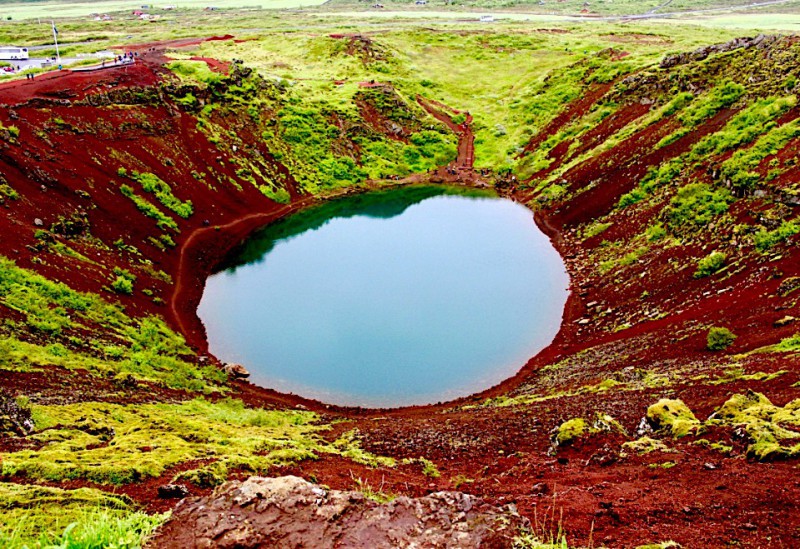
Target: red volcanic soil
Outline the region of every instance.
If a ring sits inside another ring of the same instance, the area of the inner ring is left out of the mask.
[[[204,57],[200,57],[194,56],[190,58],[190,60],[199,61],[205,62],[212,71],[222,74],[228,74],[230,67],[230,63],[221,61],[212,58]]]
[[[672,144],[655,151],[651,147],[675,128],[671,119],[641,129],[615,147],[566,171],[562,178],[571,192],[582,191],[578,199],[547,204],[538,209],[535,220],[562,254],[572,282],[561,329],[551,346],[529,361],[515,377],[487,391],[449,403],[392,410],[342,409],[234,381],[232,395],[254,405],[277,407],[303,406],[343,420],[329,436],[357,428],[364,448],[377,454],[433,460],[442,476],[425,477],[416,465],[371,469],[332,456],[273,472],[298,474],[338,489],[349,489],[359,477],[386,492],[415,495],[454,487],[498,503],[516,503],[520,512],[552,534],[562,525],[574,544],[628,547],[671,539],[688,546],[800,547],[800,481],[797,459],[761,463],[745,456],[747,441],[728,428],[714,428],[704,437],[733,447],[727,455],[695,443],[696,437],[663,441],[677,452],[621,455],[621,443],[635,439],[648,406],[662,398],[681,398],[702,421],[732,395],[757,390],[781,406],[800,396],[797,356],[771,353],[743,354],[792,335],[797,326],[775,326],[775,321],[797,309],[792,295],[781,297],[776,289],[790,276],[800,276],[800,265],[791,249],[778,257],[744,256],[741,269],[724,278],[693,279],[694,259],[709,253],[700,246],[653,249],[624,271],[600,273],[591,255],[607,240],[631,237],[653,222],[654,210],[619,211],[604,235],[581,241],[575,228],[612,210],[622,194],[632,189],[650,165],[679,155],[734,114],[729,109]],[[205,335],[195,312],[206,277],[232,249],[260,225],[312,204],[316,199],[300,195],[285,167],[272,157],[246,115],[228,114],[216,121],[233,129],[242,143],[237,149],[214,145],[197,127],[197,120],[158,89],[170,79],[161,66],[165,49],[192,42],[140,46],[140,63],[91,73],[66,73],[0,86],[0,123],[20,127],[18,143],[0,142],[0,174],[23,198],[2,205],[0,253],[48,277],[120,301],[132,315],[161,314],[201,353],[206,351]],[[180,232],[171,233],[175,249],[152,242],[163,232],[118,191],[121,184],[130,182],[120,169],[152,172],[171,184],[175,197],[193,202],[195,212],[189,219],[176,219]],[[178,399],[187,395],[155,388],[147,396],[122,394],[99,382],[91,393],[92,377],[53,368],[33,374],[15,374],[2,386],[55,403],[68,396],[129,402]],[[459,111],[420,97],[419,104],[459,136],[458,161],[431,174],[407,179],[483,184],[472,169],[474,146],[470,115],[462,125],[452,121]],[[82,269],[74,259],[40,250],[33,231],[78,213],[89,218],[91,235],[109,246],[99,246],[91,239],[70,240],[69,245],[95,263]],[[274,203],[236,173],[236,157],[261,158],[286,181],[292,199],[289,205]],[[568,448],[551,449],[552,430],[571,417],[593,418],[597,412],[612,415],[626,432],[587,436]],[[605,99],[612,85],[593,85],[532,140],[523,154],[535,150],[552,132]],[[580,152],[598,144],[649,109],[635,100],[604,120],[581,141]],[[140,293],[120,297],[105,290],[116,266],[133,270],[141,287],[151,288],[166,306]],[[164,510],[154,491],[175,473],[125,488],[125,492],[150,510]],[[725,325],[740,337],[727,352],[707,352],[705,335],[710,325]],[[746,373],[787,371],[767,381],[735,379],[711,385],[734,365]],[[134,246],[174,283],[141,268],[133,255],[109,245],[118,241]],[[483,406],[487,397],[543,397],[518,406]],[[537,198],[529,188],[500,186],[510,198],[526,203]],[[566,146],[553,151],[554,169],[580,153]],[[757,204],[734,205],[734,215],[746,216]],[[661,376],[670,383],[643,383],[646,375]],[[10,450],[11,441],[0,439],[0,449]]]

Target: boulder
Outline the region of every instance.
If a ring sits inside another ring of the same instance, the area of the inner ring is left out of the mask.
[[[245,379],[250,376],[250,372],[241,365],[234,363],[226,363],[223,367],[223,371],[227,374],[232,378],[237,379]]]
[[[382,549],[402,547],[429,548],[511,548],[516,535],[530,527],[529,521],[518,514],[513,506],[499,507],[489,505],[477,497],[458,492],[439,492],[415,499],[402,496],[387,503],[378,503],[367,498],[360,492],[327,490],[294,476],[275,478],[252,477],[244,481],[227,482],[212,495],[202,498],[191,498],[181,501],[148,547],[169,548],[205,547],[246,549],[259,547],[282,548],[312,547],[316,549],[332,549],[336,547]]]
[[[188,488],[183,484],[166,484],[158,487],[158,497],[162,499],[175,499],[184,498],[190,495]]]
[[[790,315],[787,315],[779,319],[774,322],[774,326],[777,327],[782,327],[790,324],[796,321],[796,318]]]

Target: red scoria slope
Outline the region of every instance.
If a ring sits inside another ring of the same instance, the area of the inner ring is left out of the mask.
[[[662,398],[681,399],[702,422],[733,395],[759,391],[780,407],[799,397],[800,362],[794,354],[753,351],[796,333],[793,323],[775,324],[796,310],[796,296],[785,283],[800,274],[795,241],[791,238],[766,255],[754,251],[752,243],[725,225],[645,246],[631,261],[619,262],[643,231],[664,216],[678,185],[630,208],[616,208],[621,196],[635,188],[649,167],[679,156],[727,123],[744,105],[733,103],[667,146],[655,146],[680,125],[677,118],[668,116],[637,129],[614,146],[569,164],[652,111],[652,97],[669,93],[646,75],[633,75],[624,92],[614,85],[593,86],[542,134],[553,132],[607,100],[620,105],[617,111],[596,125],[579,145],[553,148],[549,167],[531,176],[532,185],[557,173],[564,193],[546,201],[531,185],[501,186],[508,195],[537,209],[537,221],[561,251],[572,279],[572,292],[557,339],[510,380],[482,394],[443,405],[384,411],[336,409],[304,401],[304,405],[347,419],[340,429],[359,428],[365,449],[398,458],[428,458],[436,464],[442,476],[430,479],[411,466],[370,469],[329,457],[274,472],[296,474],[344,490],[358,477],[389,492],[417,495],[455,487],[499,503],[515,502],[522,513],[553,533],[561,522],[574,543],[626,547],[672,539],[688,547],[719,547],[730,543],[755,547],[795,547],[800,545],[800,478],[796,459],[757,460],[748,454],[749,432],[726,425],[708,426],[706,432],[675,439],[641,421],[650,405]],[[196,214],[179,220],[174,250],[151,241],[139,251],[176,282],[159,275],[146,280],[167,306],[140,295],[117,298],[134,314],[161,313],[201,351],[206,343],[193,314],[204,276],[221,255],[258,225],[306,205],[311,200],[297,196],[289,177],[290,206],[278,204],[238,177],[229,157],[197,130],[197,120],[164,96],[158,54],[153,51],[132,67],[0,87],[0,123],[21,128],[17,143],[0,143],[0,174],[22,197],[6,205],[0,221],[0,252],[24,266],[84,291],[103,292],[115,266],[136,267],[135,259],[111,243],[149,242],[163,233],[119,192],[121,169],[152,172],[171,184],[176,197],[192,201]],[[49,253],[42,259],[34,233],[39,219],[44,227],[73,217],[87,217],[94,240],[76,241],[74,247],[97,264],[80,269],[67,257]],[[741,81],[770,81],[758,71],[768,57],[797,56],[798,46],[785,39],[765,48],[751,48],[733,57],[752,71],[735,75]],[[720,247],[738,262],[725,276],[693,278],[697,259]],[[730,227],[750,221],[773,205],[768,196],[749,194],[732,203]],[[251,404],[296,405],[300,400],[237,382],[237,395]],[[572,418],[585,418],[599,430],[553,448],[553,430]],[[706,335],[711,325],[726,326],[738,336],[733,346],[719,354],[706,350]],[[639,438],[638,430],[662,441],[668,450],[640,454],[621,445]],[[691,78],[680,67],[659,72],[655,82],[677,79],[677,87],[704,89],[700,77]],[[237,154],[269,156],[242,120],[230,120],[249,147]],[[716,185],[713,167],[731,155],[729,151],[707,161],[686,177]],[[49,392],[67,391],[63,383],[85,384],[78,375],[53,375]],[[131,491],[134,498],[153,509],[155,482]],[[587,227],[600,217],[609,225],[601,235],[585,237]],[[770,188],[779,190],[795,173],[787,169]],[[776,157],[792,157],[800,143],[794,139]],[[604,428],[596,414],[611,415],[619,427]],[[707,64],[709,75],[732,61],[728,58]],[[523,154],[533,153],[545,140],[536,136]],[[785,125],[800,114],[791,108],[779,122]],[[751,92],[762,95],[778,91],[777,86]],[[785,219],[797,217],[791,205]],[[765,174],[769,158],[758,169]]]

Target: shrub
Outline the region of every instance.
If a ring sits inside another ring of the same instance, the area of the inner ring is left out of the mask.
[[[660,240],[666,236],[667,232],[662,223],[655,223],[647,228],[645,231],[645,236],[649,242],[654,242]]]
[[[709,331],[707,337],[707,348],[712,351],[724,350],[731,345],[737,336],[728,329],[723,327],[712,327]]]
[[[697,270],[694,274],[694,278],[700,278],[708,276],[717,272],[724,266],[727,256],[723,253],[715,251],[710,254],[699,261]]]
[[[777,244],[785,241],[789,238],[800,232],[800,226],[795,222],[790,222],[784,221],[779,227],[772,231],[768,231],[763,229],[753,235],[754,243],[757,249],[761,252],[765,252]]]
[[[133,283],[134,282],[124,276],[120,275],[111,283],[111,287],[114,292],[121,294],[131,295],[133,292]]]

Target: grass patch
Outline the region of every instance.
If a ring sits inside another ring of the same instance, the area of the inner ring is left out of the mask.
[[[191,200],[183,201],[175,197],[172,193],[171,186],[152,173],[141,173],[137,171],[131,171],[129,175],[123,167],[119,169],[119,176],[127,176],[141,184],[143,191],[153,194],[163,206],[183,218],[189,218],[194,212]]]
[[[157,226],[163,230],[170,229],[176,232],[180,232],[178,226],[174,219],[164,213],[157,207],[144,198],[136,194],[133,188],[128,185],[124,184],[120,186],[120,192],[134,203],[139,211],[146,216],[156,220]]]
[[[101,548],[106,547],[129,548],[140,547],[158,525],[165,519],[165,515],[148,515],[136,511],[126,496],[109,494],[96,489],[84,488],[69,490],[41,486],[0,483],[0,546],[10,549],[22,549],[26,547],[55,547],[69,549]]]
[[[53,365],[68,368],[83,368],[95,374],[109,377],[120,374],[129,374],[138,379],[152,381],[172,388],[208,392],[222,389],[227,378],[224,373],[212,366],[200,367],[188,361],[193,353],[186,345],[184,339],[169,328],[162,319],[155,317],[134,319],[126,315],[120,306],[106,302],[97,295],[74,291],[65,284],[51,281],[28,270],[18,267],[10,260],[0,257],[0,305],[23,316],[25,325],[0,326],[0,369],[18,371],[37,366]],[[117,276],[129,281],[133,275],[120,269]],[[82,336],[87,331],[96,333],[95,339]]]
[[[390,465],[394,463],[362,451],[353,437],[347,437],[328,444],[317,433],[328,428],[315,413],[296,411],[272,411],[248,408],[240,401],[226,400],[213,403],[202,398],[179,404],[154,404],[131,406],[95,402],[61,406],[32,406],[32,415],[37,429],[28,439],[44,445],[41,449],[2,454],[2,476],[21,475],[39,481],[62,481],[78,479],[109,485],[125,484],[163,475],[167,469],[190,460],[209,460],[207,464],[179,475],[202,485],[211,486],[224,482],[230,470],[242,470],[258,474],[278,465],[284,465],[315,458],[321,453],[336,453],[361,463]]]

